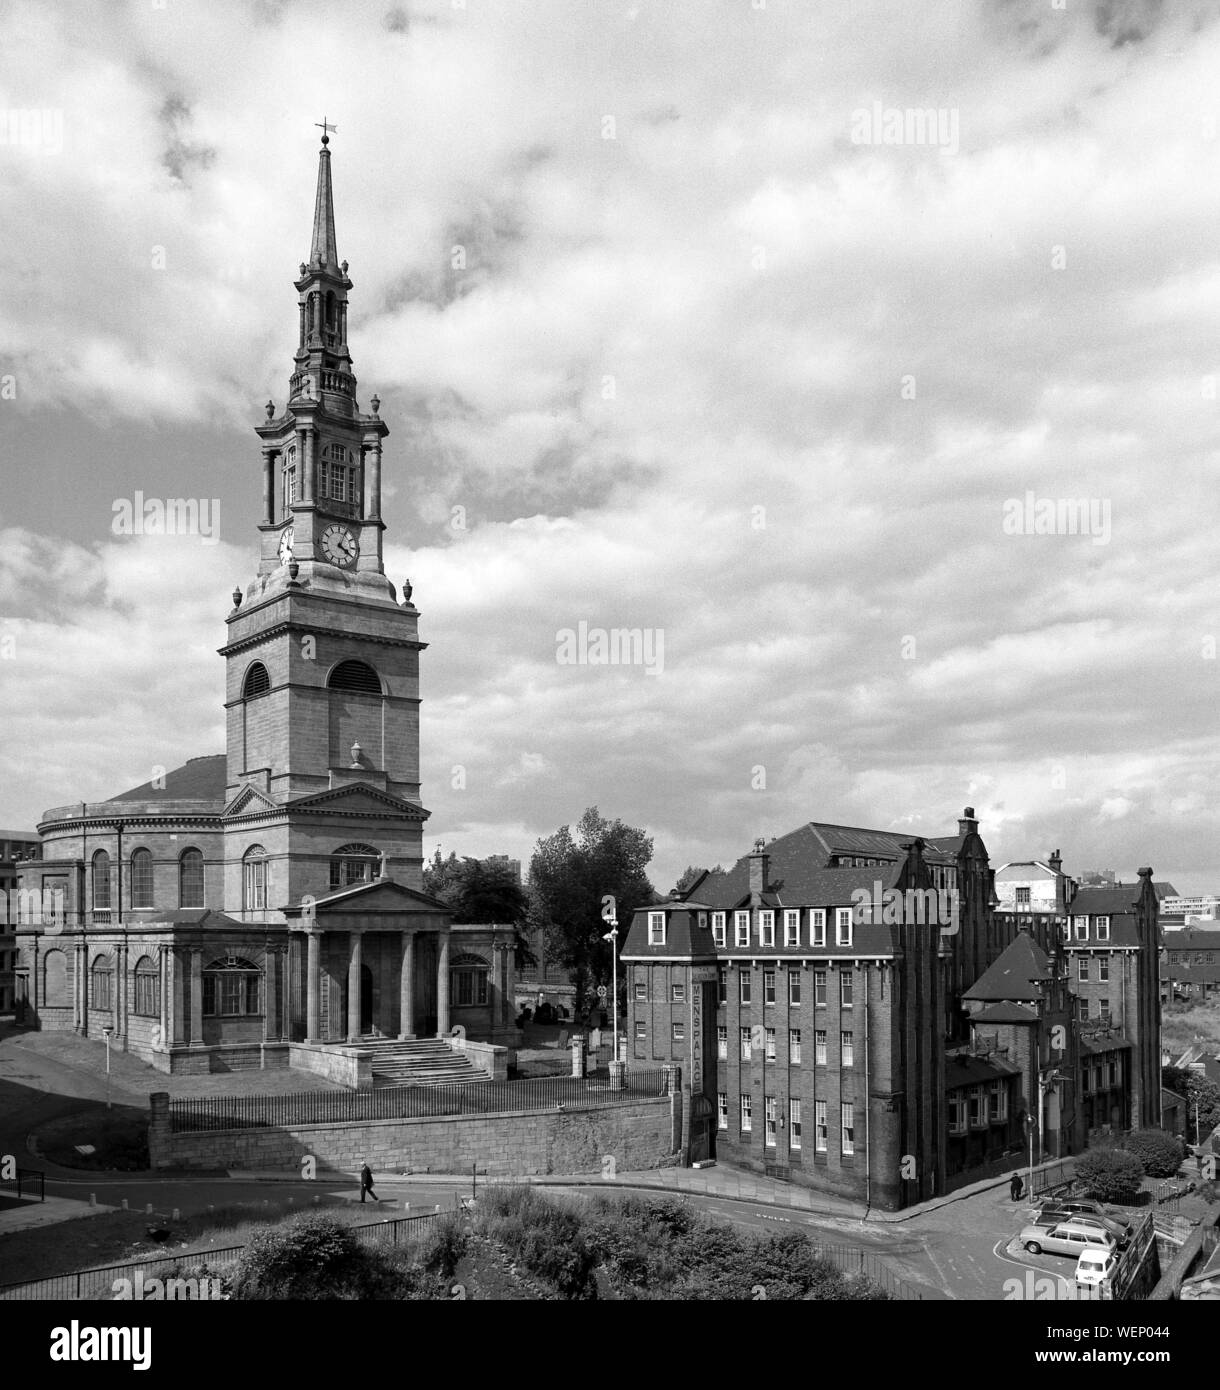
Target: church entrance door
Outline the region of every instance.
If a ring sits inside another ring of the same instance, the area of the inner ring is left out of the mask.
[[[371,969],[368,965],[362,963],[360,982],[360,1029],[362,1034],[367,1034],[371,1032],[373,1027],[373,977]]]

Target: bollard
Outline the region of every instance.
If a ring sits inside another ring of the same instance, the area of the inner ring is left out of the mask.
[[[153,1215],[153,1204],[150,1202],[146,1204],[145,1213],[147,1215]]]
[[[180,1220],[180,1209],[174,1208],[172,1211],[172,1220],[176,1221]]]
[[[89,1198],[89,1203],[91,1207],[96,1207],[97,1203],[96,1194],[91,1192]]]
[[[121,1204],[121,1210],[127,1211],[129,1208],[127,1199],[122,1199]]]

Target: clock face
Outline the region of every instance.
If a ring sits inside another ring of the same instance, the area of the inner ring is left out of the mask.
[[[330,563],[342,567],[353,567],[359,555],[358,540],[351,530],[344,526],[335,524],[328,527],[323,533],[321,539],[321,547],[324,558]]]
[[[282,532],[279,542],[278,553],[281,564],[286,564],[291,558],[294,539],[294,529],[291,525]]]

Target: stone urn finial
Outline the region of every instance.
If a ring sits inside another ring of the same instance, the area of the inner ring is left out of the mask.
[[[242,592],[239,588],[235,588],[232,595],[234,608],[240,607],[242,600]]]
[[[362,766],[362,748],[357,740],[351,747],[352,767],[355,768]]]

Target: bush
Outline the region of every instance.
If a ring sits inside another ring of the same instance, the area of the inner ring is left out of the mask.
[[[1182,1163],[1184,1148],[1180,1141],[1171,1134],[1161,1129],[1152,1128],[1134,1132],[1123,1139],[1122,1148],[1132,1154],[1140,1161],[1145,1175],[1158,1178],[1166,1178],[1176,1175]]]
[[[1141,1190],[1144,1173],[1143,1165],[1133,1153],[1118,1149],[1089,1151],[1076,1161],[1075,1177],[1086,1185],[1090,1196],[1102,1202],[1130,1203]]]
[[[233,1282],[233,1297],[244,1300],[397,1298],[411,1295],[417,1281],[378,1251],[361,1246],[351,1228],[322,1213],[304,1213],[276,1226],[256,1233],[242,1254]]]
[[[444,1280],[452,1279],[460,1261],[466,1253],[468,1237],[457,1215],[448,1215],[435,1222],[423,1249],[421,1263],[427,1272]]]

